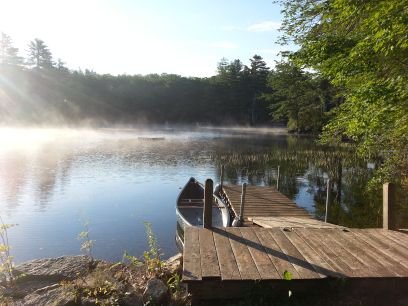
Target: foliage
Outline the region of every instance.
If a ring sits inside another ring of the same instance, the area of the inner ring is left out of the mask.
[[[123,255],[123,261],[126,261],[130,263],[130,265],[135,266],[133,267],[138,267],[143,265],[143,262],[137,257],[133,255],[130,255],[126,250]]]
[[[77,238],[82,241],[80,249],[82,251],[91,258],[92,263],[94,260],[92,252],[94,244],[95,244],[95,240],[90,239],[89,230],[89,223],[87,222],[86,221],[83,225],[85,229],[86,230],[79,233]]]
[[[1,33],[0,48],[0,65],[16,66],[20,65],[22,63],[22,59],[18,55],[18,48],[13,47],[11,37],[4,33]]]
[[[300,46],[300,50],[292,54],[291,58],[296,64],[317,70],[335,85],[342,88],[345,101],[335,112],[335,119],[324,128],[323,141],[328,142],[338,141],[346,137],[355,142],[360,153],[366,155],[381,155],[385,161],[382,180],[408,182],[408,89],[406,85],[408,81],[408,43],[406,27],[408,23],[408,0],[386,0],[372,1],[350,0],[319,0],[315,1],[303,0],[280,0],[283,6],[284,18],[282,29],[284,31],[283,42],[293,41]]]
[[[29,57],[28,59],[28,63],[38,69],[41,68],[51,68],[55,65],[54,64],[52,60],[52,56],[51,52],[43,40],[36,38],[34,40],[30,42],[28,47],[29,47],[28,53]]]
[[[292,280],[292,275],[289,271],[285,270],[283,274],[283,278],[284,280],[288,280],[288,281]]]
[[[167,284],[172,293],[174,294],[181,291],[181,277],[179,274],[175,273],[174,275],[170,277],[167,281]]]
[[[91,301],[96,305],[120,305],[120,300],[123,296],[125,294],[122,282],[115,278],[110,268],[108,269],[97,268],[94,270],[89,272],[89,274],[73,281],[65,281],[61,283],[66,292],[72,294],[75,298],[76,302],[80,305],[81,300],[85,298]]]
[[[144,258],[147,269],[148,272],[154,275],[161,275],[163,272],[163,267],[164,263],[161,261],[160,257],[161,255],[156,236],[153,234],[151,223],[147,222],[144,222],[146,235],[149,249],[143,253]]]
[[[10,250],[10,246],[8,236],[8,230],[12,227],[17,225],[15,224],[5,224],[0,216],[0,274],[4,275],[6,279],[6,281],[13,281],[14,279],[13,268],[13,258],[11,255]]]
[[[334,88],[324,79],[322,79],[319,75],[301,70],[297,66],[290,62],[283,61],[276,64],[275,68],[270,74],[267,82],[273,93],[265,94],[267,101],[271,103],[270,107],[272,116],[276,120],[287,120],[289,130],[299,132],[311,132],[315,133],[319,132],[326,121],[330,110],[336,103]]]

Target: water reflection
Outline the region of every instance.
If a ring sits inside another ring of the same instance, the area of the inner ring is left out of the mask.
[[[78,130],[31,130],[14,132],[17,137],[9,137],[10,131],[0,130],[1,145],[0,150],[0,214],[6,222],[21,224],[9,233],[16,262],[39,257],[79,253],[79,242],[75,238],[82,229],[82,219],[89,220],[91,239],[97,240],[94,252],[97,257],[113,260],[120,260],[125,249],[132,254],[140,255],[147,246],[144,235],[143,221],[151,222],[164,253],[169,257],[177,250],[174,243],[175,203],[179,189],[192,176],[203,182],[208,176],[218,182],[221,165],[225,165],[225,182],[237,184],[244,182],[256,185],[275,186],[277,178],[277,167],[280,166],[280,190],[319,218],[323,218],[325,212],[326,180],[329,176],[332,182],[329,221],[348,226],[364,227],[381,225],[381,192],[368,194],[362,192],[372,174],[372,168],[346,148],[317,147],[311,138],[266,134],[258,135],[240,131],[218,130],[171,130],[167,129],[145,130],[124,129]]]

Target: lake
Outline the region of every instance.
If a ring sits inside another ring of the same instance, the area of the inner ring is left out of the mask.
[[[348,148],[329,148],[316,145],[313,138],[287,135],[278,129],[216,129],[193,127],[172,129],[163,127],[148,129],[0,129],[1,144],[0,153],[0,215],[5,223],[19,224],[9,230],[9,240],[16,263],[36,258],[80,253],[81,242],[77,239],[78,234],[88,228],[91,239],[95,240],[93,251],[94,257],[116,261],[121,259],[124,251],[139,257],[147,247],[144,226],[145,221],[150,222],[165,258],[174,255],[177,251],[174,239],[176,227],[175,204],[178,193],[191,176],[202,182],[207,178],[212,178],[215,183],[219,182],[221,165],[225,165],[225,182],[235,184],[276,185],[278,165],[281,173],[280,190],[319,219],[325,216],[326,179],[331,178],[331,200],[329,212],[329,222],[358,227],[381,226],[381,194],[368,195],[362,191],[377,164],[360,159]]]

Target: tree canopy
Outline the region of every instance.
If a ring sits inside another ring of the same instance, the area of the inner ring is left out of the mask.
[[[407,179],[408,167],[408,33],[408,0],[380,0],[376,1],[358,0],[282,0],[284,19],[282,26],[284,32],[282,42],[292,41],[300,46],[299,50],[291,55],[290,59],[299,66],[313,69],[321,74],[342,90],[345,100],[337,110],[335,118],[324,129],[323,138],[325,142],[338,141],[347,136],[356,143],[360,153],[365,155],[376,154],[384,155],[386,175],[389,180],[398,178]]]
[[[4,33],[1,33],[0,48],[0,64],[5,65],[14,66],[22,64],[22,58],[18,56],[18,49],[13,46],[11,37]]]
[[[47,45],[45,44],[43,40],[36,38],[34,40],[29,43],[28,58],[28,63],[39,69],[40,68],[50,68],[54,66],[54,64],[52,58],[52,54]]]

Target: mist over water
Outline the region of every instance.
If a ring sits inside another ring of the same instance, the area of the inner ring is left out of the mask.
[[[175,203],[180,189],[192,175],[202,182],[207,178],[212,178],[216,184],[219,180],[221,164],[226,166],[226,182],[237,184],[244,182],[256,185],[276,185],[277,166],[281,167],[281,191],[311,213],[321,218],[324,213],[325,178],[329,175],[335,179],[341,165],[339,184],[333,187],[334,196],[338,193],[338,203],[333,205],[332,222],[362,226],[377,226],[379,217],[375,210],[369,215],[358,216],[362,206],[379,205],[378,199],[364,199],[360,193],[353,189],[358,182],[362,187],[371,176],[366,161],[345,158],[347,152],[335,155],[340,159],[332,163],[328,162],[331,152],[315,146],[313,139],[289,136],[279,129],[237,129],[193,127],[179,128],[157,127],[153,129],[124,128],[120,129],[26,129],[0,128],[0,215],[6,223],[15,223],[19,225],[9,230],[10,243],[16,262],[42,257],[49,257],[80,253],[80,242],[76,237],[84,228],[83,223],[89,222],[90,238],[96,241],[93,252],[95,257],[111,260],[121,260],[124,250],[139,257],[147,247],[143,222],[150,221],[166,258],[177,252],[174,240],[176,220]]]

